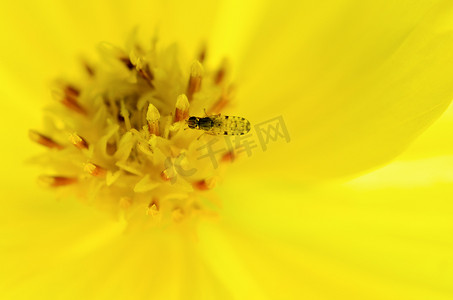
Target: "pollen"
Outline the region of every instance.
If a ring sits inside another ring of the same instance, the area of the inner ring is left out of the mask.
[[[228,79],[228,65],[224,62],[210,62],[208,48],[204,45],[201,52],[190,61],[184,61],[176,45],[162,46],[157,43],[142,43],[134,38],[123,48],[104,43],[99,46],[100,62],[83,62],[84,75],[78,80],[58,79],[52,89],[55,100],[45,112],[44,128],[40,131],[30,130],[29,136],[32,141],[40,145],[43,153],[31,160],[44,168],[46,173],[38,179],[41,185],[68,195],[75,194],[84,203],[105,211],[114,217],[126,220],[128,224],[143,224],[143,220],[150,225],[172,224],[176,226],[183,226],[202,216],[216,215],[217,199],[212,193],[224,168],[233,161],[234,153],[220,141],[217,148],[226,149],[215,153],[220,164],[215,164],[201,151],[214,137],[199,138],[199,133],[187,129],[187,121],[190,115],[202,115],[206,111],[219,113],[232,102],[232,85]],[[211,68],[211,64],[221,67]]]

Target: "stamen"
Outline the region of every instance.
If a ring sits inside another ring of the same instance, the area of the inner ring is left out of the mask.
[[[183,94],[177,97],[176,108],[175,113],[174,122],[178,122],[187,119],[189,115],[189,102],[187,97],[185,97],[187,96]]]
[[[60,176],[42,176],[40,177],[39,178],[39,183],[45,186],[50,187],[57,187],[69,185],[77,182],[77,178],[66,177]]]
[[[231,94],[233,93],[235,87],[231,86],[225,91],[224,91],[220,97],[208,111],[209,114],[215,114],[219,113],[230,103],[230,99],[232,98]]]
[[[200,62],[196,61],[192,64],[191,71],[188,87],[187,90],[187,97],[189,101],[191,101],[193,97],[193,95],[199,91],[200,91],[201,87],[203,72],[203,68]]]
[[[184,217],[184,213],[182,209],[180,208],[175,208],[172,212],[172,218],[174,222],[178,222],[182,221]]]
[[[202,63],[204,62],[206,58],[207,48],[206,44],[203,44],[201,47],[198,58],[198,60]]]
[[[126,67],[130,70],[131,70],[135,67],[134,66],[131,61],[129,57],[121,57],[119,58],[121,62],[123,62]]]
[[[137,42],[134,46],[135,50],[138,53],[142,55],[146,53],[145,52],[142,46],[138,43]]]
[[[128,209],[132,204],[132,199],[129,197],[121,197],[119,201],[119,206],[124,209]]]
[[[138,66],[136,67],[139,75],[147,82],[150,87],[154,87],[152,83],[152,81],[154,78],[154,76],[150,69],[148,65],[143,66],[145,67]]]
[[[78,113],[83,115],[87,115],[87,112],[74,98],[66,96],[60,102],[68,108]]]
[[[77,98],[80,94],[80,90],[75,87],[71,85],[66,85],[64,91],[65,95],[68,97],[73,98]]]
[[[90,77],[94,77],[95,76],[95,72],[93,67],[91,66],[86,62],[84,62],[83,65],[85,70]]]
[[[79,149],[88,149],[89,146],[85,139],[84,139],[80,136],[75,133],[71,133],[69,137],[73,145]]]
[[[225,77],[228,63],[227,64],[227,60],[223,60],[221,65],[217,72],[216,73],[214,81],[216,85],[220,85],[223,81]]]
[[[106,153],[111,156],[114,155],[114,154],[117,150],[117,144],[115,143],[107,143],[106,148]]]
[[[126,107],[123,100],[122,102],[121,100],[120,105],[120,117],[122,117],[125,124],[127,130],[130,130],[132,127],[130,119],[130,114]]]
[[[148,125],[149,133],[158,136],[159,134],[159,124],[160,114],[156,107],[154,105],[150,104],[149,104],[146,118],[148,122]]]
[[[173,177],[174,179],[174,174],[173,176],[169,173],[173,173],[174,172],[170,172],[169,169],[167,169],[163,170],[160,174],[160,177],[165,181],[170,181]]]
[[[160,212],[159,211],[159,206],[157,200],[153,200],[148,206],[147,210],[146,211],[146,215],[149,215],[153,217],[157,216]]]
[[[216,182],[215,178],[210,178],[206,179],[198,181],[192,183],[193,187],[199,190],[208,190],[213,188],[214,187],[215,187]]]
[[[230,151],[226,153],[222,156],[221,161],[224,162],[233,162],[235,160],[236,156],[234,152],[235,151]]]
[[[91,163],[86,163],[84,167],[84,170],[91,175],[97,177],[102,177],[106,176],[107,172],[107,170],[95,164]]]
[[[87,114],[86,110],[78,103],[77,99],[80,94],[80,90],[75,87],[71,85],[65,85],[62,89],[61,91],[56,91],[54,95],[57,99],[59,101],[68,108],[78,113],[85,115]]]
[[[99,48],[102,59],[98,64],[82,58],[81,63],[82,78],[77,81],[58,80],[52,93],[56,100],[52,112],[63,112],[52,115],[51,131],[45,131],[49,136],[30,130],[30,139],[49,148],[66,149],[59,152],[51,151],[45,159],[35,160],[61,176],[43,176],[40,181],[51,187],[68,185],[70,191],[99,205],[94,206],[111,211],[125,219],[128,223],[132,222],[137,213],[146,218],[146,225],[166,225],[170,222],[184,222],[190,218],[199,218],[209,214],[210,208],[200,197],[210,196],[211,192],[202,192],[214,188],[219,173],[223,173],[223,168],[236,158],[236,154],[230,147],[221,152],[219,170],[212,170],[208,160],[200,160],[195,153],[201,149],[197,137],[205,133],[219,134],[242,133],[234,128],[246,124],[238,118],[212,116],[212,120],[217,117],[214,130],[206,123],[198,134],[193,128],[188,128],[186,121],[191,116],[202,118],[204,110],[208,118],[213,110],[218,115],[224,106],[229,105],[232,98],[229,80],[230,69],[225,60],[212,70],[206,62],[210,54],[205,44],[201,44],[191,65],[178,66],[179,57],[176,48],[161,48],[156,46],[156,39],[150,47],[142,48],[131,38],[126,50],[104,43]],[[77,167],[73,174],[66,166]],[[181,69],[185,70],[181,89]],[[67,140],[58,140],[63,132]],[[227,141],[218,148],[225,148]],[[193,222],[186,222],[191,227]]]
[[[49,148],[52,148],[60,150],[64,148],[64,147],[56,142],[52,139],[33,130],[29,130],[29,138],[33,141]]]

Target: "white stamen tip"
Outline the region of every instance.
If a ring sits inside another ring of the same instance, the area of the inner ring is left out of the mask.
[[[202,64],[198,61],[196,61],[192,64],[191,69],[191,77],[202,77],[204,72]]]
[[[149,104],[147,114],[147,121],[151,123],[158,121],[160,117],[160,114],[158,110],[153,104]]]
[[[186,95],[182,94],[183,95],[178,96],[176,104],[175,114],[174,118],[174,122],[178,122],[187,119],[189,115],[189,101]]]
[[[178,96],[176,104],[176,108],[182,111],[188,111],[189,107],[189,102],[187,96],[184,94],[182,94]]]

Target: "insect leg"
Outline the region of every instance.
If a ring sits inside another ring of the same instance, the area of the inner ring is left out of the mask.
[[[196,139],[199,140],[200,140],[201,137],[207,133],[205,132],[204,132]]]

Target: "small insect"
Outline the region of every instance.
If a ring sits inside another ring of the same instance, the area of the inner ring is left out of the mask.
[[[243,135],[249,132],[251,127],[250,122],[243,117],[233,116],[223,116],[219,114],[200,118],[192,116],[187,120],[188,127],[192,129],[196,129],[205,131],[205,133],[213,135]]]

